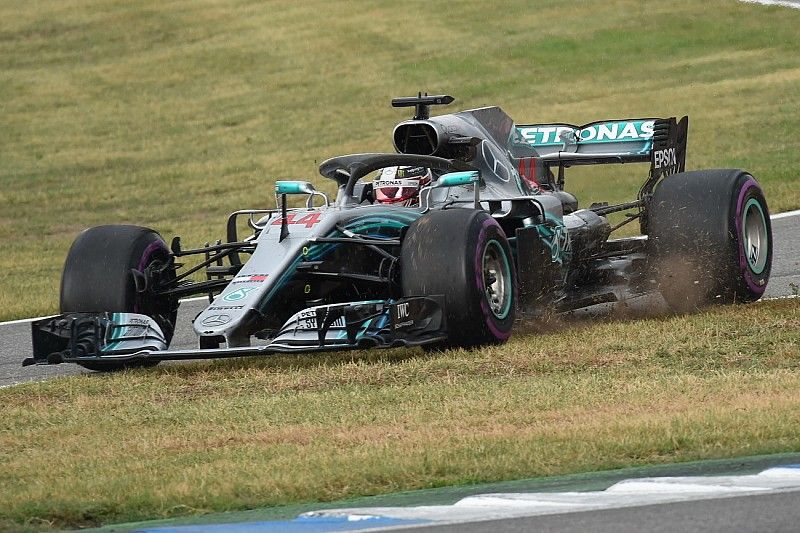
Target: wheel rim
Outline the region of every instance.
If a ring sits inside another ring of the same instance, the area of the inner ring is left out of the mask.
[[[492,314],[497,318],[502,320],[508,315],[511,305],[512,286],[510,269],[507,257],[504,250],[497,240],[490,240],[484,251],[482,265],[483,272],[484,294]]]
[[[752,197],[745,206],[742,222],[743,242],[745,254],[749,268],[756,274],[761,274],[764,270],[766,265],[768,254],[768,242],[766,221],[763,210],[759,202]]]

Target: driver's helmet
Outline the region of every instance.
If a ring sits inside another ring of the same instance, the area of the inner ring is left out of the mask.
[[[421,188],[430,184],[433,178],[433,174],[429,168],[418,166],[385,167],[379,176],[373,182],[373,188],[376,201],[380,203],[408,206],[419,206],[419,192]]]

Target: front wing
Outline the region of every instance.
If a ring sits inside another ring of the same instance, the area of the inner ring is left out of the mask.
[[[169,350],[162,331],[150,317],[131,313],[69,313],[32,322],[33,356],[24,360],[22,365],[94,362],[118,362],[152,360],[206,359],[282,353],[298,353],[350,349],[381,348],[424,345],[443,341],[447,339],[443,298],[438,296],[404,298],[399,300],[378,300],[317,306],[300,311],[291,317],[278,332],[270,336],[266,344],[254,346]]]

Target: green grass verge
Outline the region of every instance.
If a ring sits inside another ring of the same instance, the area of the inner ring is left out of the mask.
[[[569,121],[578,123],[608,117],[691,115],[689,167],[744,167],[762,181],[773,212],[800,207],[800,155],[796,141],[800,133],[800,11],[751,5],[730,0],[643,2],[631,0],[580,3],[550,0],[505,2],[500,10],[471,2],[407,1],[401,6],[368,2],[203,0],[179,1],[52,0],[0,3],[0,237],[4,253],[0,255],[0,320],[55,312],[60,271],[68,246],[79,231],[95,224],[128,222],[157,228],[168,238],[179,233],[190,246],[223,236],[223,218],[234,209],[270,205],[274,179],[310,179],[331,193],[332,186],[315,175],[318,162],[344,152],[390,150],[390,128],[407,114],[388,107],[389,97],[425,91],[454,93],[459,108],[498,104],[520,122]],[[633,167],[605,167],[574,179],[571,187],[584,203],[632,199],[644,172]]]
[[[633,478],[665,476],[695,476],[756,474],[768,468],[800,462],[800,453],[778,453],[768,455],[739,457],[732,459],[716,459],[637,467],[500,482],[443,487],[348,499],[339,501],[296,504],[251,510],[204,514],[140,522],[116,524],[83,530],[89,533],[120,533],[156,527],[170,527],[185,525],[236,523],[292,519],[303,513],[326,509],[365,507],[383,507],[433,505],[451,505],[463,498],[479,494],[510,492],[552,492],[601,491],[622,480]]]
[[[6,527],[67,527],[339,499],[405,490],[563,474],[629,466],[800,450],[800,308],[794,299],[720,308],[692,316],[531,327],[501,347],[430,355],[412,349],[246,359],[164,366],[109,375],[84,375],[0,389],[0,523]]]

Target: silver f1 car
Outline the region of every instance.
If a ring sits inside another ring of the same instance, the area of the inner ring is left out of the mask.
[[[578,126],[567,124],[518,125],[497,106],[430,117],[430,106],[452,103],[452,96],[420,96],[392,100],[394,107],[415,107],[414,118],[397,124],[392,135],[397,153],[357,154],[331,158],[320,165],[321,175],[335,181],[339,189],[333,201],[306,181],[276,182],[276,208],[235,211],[227,221],[227,240],[187,250],[176,236],[169,247],[156,231],[133,225],[94,226],[79,235],[68,253],[61,282],[60,315],[33,322],[33,356],[23,364],[76,363],[90,369],[105,370],[148,365],[167,360],[396,346],[467,347],[508,340],[516,317],[573,310],[659,290],[670,307],[682,312],[717,302],[746,302],[760,298],[769,278],[772,251],[770,219],[764,195],[754,177],[742,170],[684,171],[688,118],[609,120]],[[650,163],[637,198],[622,204],[594,203],[581,209],[576,198],[565,190],[565,170],[574,165]],[[210,304],[192,321],[199,343],[194,349],[170,349],[180,298],[207,293]],[[429,183],[395,178],[371,182],[369,174],[389,167],[430,169],[433,176]],[[634,220],[640,225],[642,237],[609,239],[615,229]],[[403,186],[412,188],[414,202],[392,203]],[[624,222],[612,227],[606,215],[626,211]],[[305,197],[305,207],[288,208],[288,197]],[[189,268],[180,263],[189,255],[199,259]],[[245,220],[249,227],[247,237],[239,237]]]

